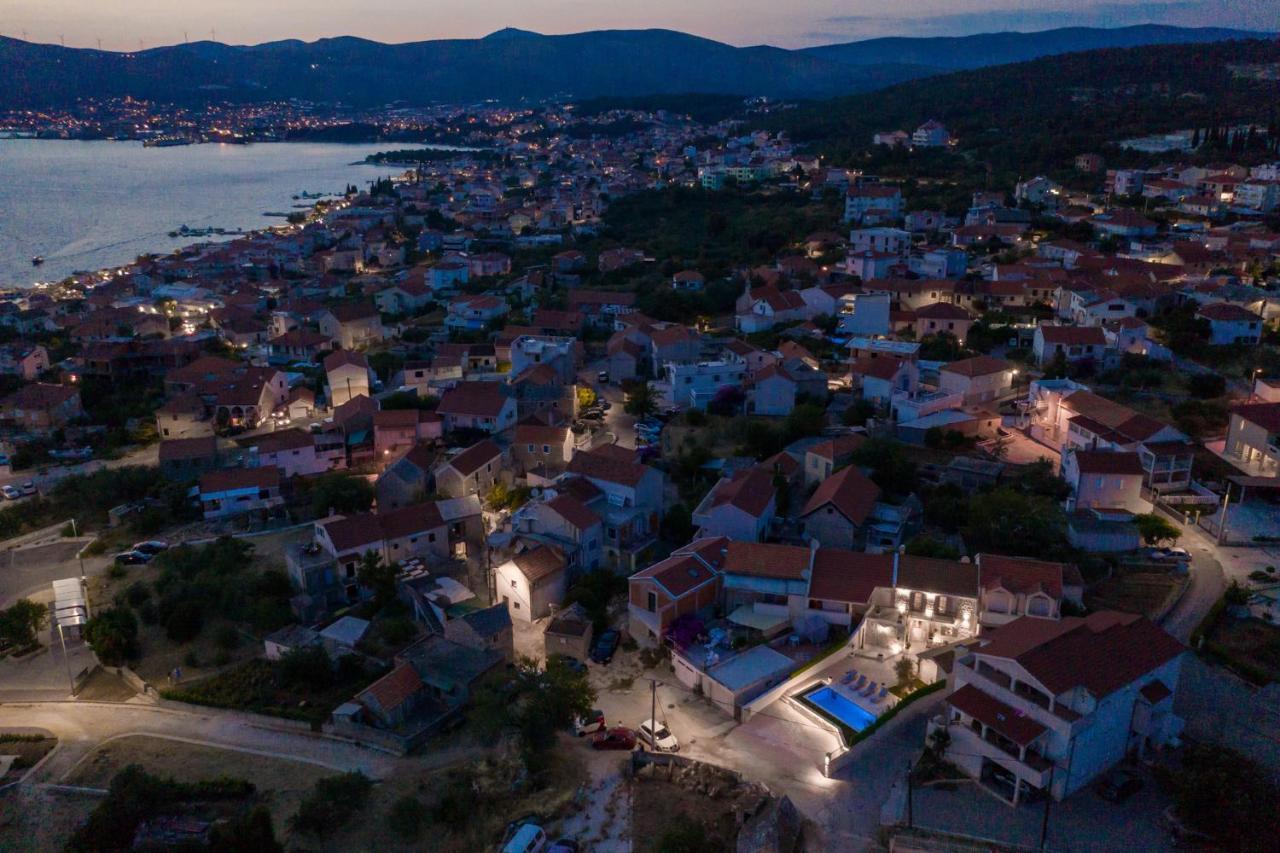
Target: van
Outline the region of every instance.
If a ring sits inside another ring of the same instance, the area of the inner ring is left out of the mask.
[[[520,826],[501,849],[501,853],[539,853],[546,847],[547,841],[546,835],[542,828],[535,824],[528,823]]]

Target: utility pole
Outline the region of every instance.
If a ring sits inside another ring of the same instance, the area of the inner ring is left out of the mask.
[[[657,680],[651,677],[651,708],[650,725],[651,745],[655,751],[657,751],[656,736],[656,692]]]
[[[911,760],[907,760],[907,767],[906,783],[907,791],[907,824],[908,828],[914,828],[913,815],[913,793],[912,764]]]
[[[1044,851],[1046,848],[1051,804],[1053,800],[1053,786],[1054,774],[1056,770],[1056,764],[1052,764],[1051,767],[1049,781],[1046,792],[1046,796],[1045,807],[1042,821],[1042,825],[1039,849]]]

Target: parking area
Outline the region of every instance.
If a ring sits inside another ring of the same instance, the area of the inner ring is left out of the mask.
[[[1050,804],[1045,849],[1052,851],[1100,851],[1105,850],[1160,851],[1172,848],[1172,839],[1161,825],[1161,814],[1170,802],[1144,768],[1138,772],[1144,781],[1143,788],[1123,803],[1108,802],[1087,787],[1061,802]],[[916,827],[971,836],[1031,848],[1039,848],[1045,823],[1045,801],[1010,807],[971,781],[943,787],[921,786],[913,792],[912,815]]]

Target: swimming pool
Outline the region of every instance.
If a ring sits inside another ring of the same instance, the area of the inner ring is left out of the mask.
[[[856,703],[826,685],[804,695],[804,698],[820,708],[853,730],[860,732],[875,722],[876,716]]]

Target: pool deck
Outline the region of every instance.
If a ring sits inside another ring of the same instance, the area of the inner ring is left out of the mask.
[[[894,668],[896,657],[884,661],[858,656],[840,655],[834,657],[831,663],[815,674],[817,680],[831,687],[833,691],[857,705],[877,718],[899,702],[899,698],[890,693],[878,703],[871,702],[871,697],[863,696],[841,681],[850,670],[855,671],[854,682],[862,675],[866,676],[868,684],[874,680],[878,685],[875,696],[881,688],[891,686],[896,683],[897,677]]]

